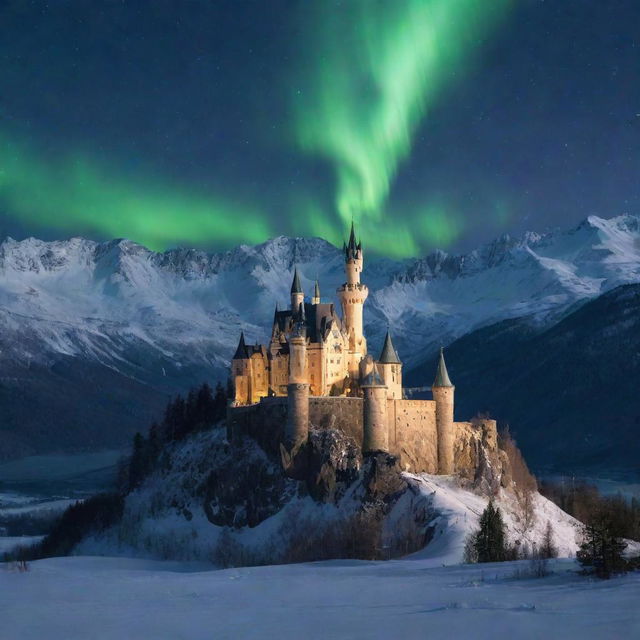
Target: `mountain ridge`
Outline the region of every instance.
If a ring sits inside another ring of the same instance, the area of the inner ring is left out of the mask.
[[[0,244],[0,411],[5,418],[0,430],[5,442],[19,440],[21,451],[31,453],[53,446],[97,446],[101,440],[113,446],[119,439],[105,432],[122,430],[121,441],[157,413],[170,396],[204,380],[223,380],[241,329],[249,341],[267,340],[275,302],[288,306],[289,290],[294,264],[300,269],[304,290],[310,293],[316,276],[320,281],[322,301],[337,303],[335,290],[344,280],[342,251],[323,239],[278,237],[256,246],[242,245],[218,254],[183,247],[157,253],[124,238],[101,243],[81,238],[47,242],[32,238],[20,241],[8,238]],[[388,325],[399,354],[409,371],[437,349],[481,328],[509,318],[524,318],[535,326],[551,326],[571,310],[621,284],[640,282],[640,219],[632,214],[606,220],[592,215],[573,229],[542,234],[529,232],[515,238],[504,235],[474,251],[454,256],[438,250],[425,257],[396,261],[385,258],[366,259],[362,278],[371,291],[365,310],[365,331],[371,352],[377,357]],[[40,406],[44,388],[83,404],[106,405],[112,389],[124,414],[105,410],[104,421],[87,443],[91,411],[67,411],[57,399],[48,413],[42,404],[38,417],[29,417],[29,406]],[[431,372],[426,373],[422,384],[429,384]],[[91,389],[81,377],[93,380]]]

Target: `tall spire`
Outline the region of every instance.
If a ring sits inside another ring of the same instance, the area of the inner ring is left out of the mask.
[[[320,302],[320,290],[318,280],[315,281],[314,292],[314,299],[315,304],[319,304]]]
[[[244,335],[243,331],[241,331],[239,342],[235,353],[233,357],[234,360],[243,359],[247,357]]]
[[[353,219],[352,221],[350,234],[349,243],[349,248],[355,248],[356,244],[355,229]]]
[[[291,288],[291,292],[292,294],[297,293],[303,293],[299,276],[297,269],[297,267],[295,267],[294,274],[294,276]]]
[[[441,347],[438,365],[435,380],[432,387],[454,387],[449,377],[446,366],[443,353],[443,347]]]
[[[402,364],[393,345],[389,331],[387,331],[382,351],[379,360],[380,364]]]
[[[360,246],[356,241],[354,222],[352,221],[349,239],[348,244],[345,245],[345,251],[347,259],[354,257]]]

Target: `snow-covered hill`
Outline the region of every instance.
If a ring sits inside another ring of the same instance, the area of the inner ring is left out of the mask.
[[[248,440],[242,449],[228,449],[224,429],[212,429],[168,448],[162,467],[146,479],[143,485],[126,497],[122,520],[112,528],[83,540],[74,552],[81,554],[131,555],[165,559],[219,563],[232,554],[231,564],[260,564],[291,561],[288,550],[302,539],[322,538],[322,544],[332,544],[321,533],[338,529],[363,506],[362,473],[336,494],[335,500],[315,500],[294,481],[282,477],[282,472],[254,442]],[[393,494],[393,507],[385,518],[381,543],[384,548],[396,549],[404,538],[416,534],[416,549],[429,542],[416,556],[432,567],[462,563],[465,539],[478,528],[480,515],[487,505],[490,497],[455,477],[404,473],[399,495]],[[553,540],[561,556],[570,557],[576,553],[581,532],[581,524],[538,493],[533,494],[534,519],[527,521],[513,488],[501,488],[494,500],[502,511],[510,543],[521,549],[539,547],[549,522],[553,531]],[[306,557],[323,557],[311,548]],[[376,476],[382,492],[382,471]]]
[[[335,289],[344,279],[341,251],[323,240],[279,237],[254,247],[244,246],[216,255],[186,248],[157,253],[123,239],[100,244],[80,238],[54,242],[5,240],[0,246],[0,411],[4,416],[0,457],[51,450],[54,440],[60,448],[116,446],[150,419],[172,394],[205,379],[223,379],[241,328],[250,340],[265,340],[276,302],[286,305],[294,264],[301,270],[304,289],[311,292],[313,279],[319,278],[323,300],[335,301]],[[425,354],[473,330],[505,318],[533,316],[538,323],[552,323],[570,307],[623,283],[640,281],[640,218],[627,215],[607,220],[591,216],[575,229],[542,235],[528,233],[517,239],[505,236],[469,254],[456,256],[438,252],[424,258],[398,262],[366,256],[363,278],[372,292],[365,308],[366,331],[372,351],[379,350],[388,323],[400,354],[408,366],[420,362]]]

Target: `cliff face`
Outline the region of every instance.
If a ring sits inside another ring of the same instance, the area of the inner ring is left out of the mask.
[[[501,488],[512,489],[512,471],[508,456],[498,445],[498,438],[496,420],[478,419],[471,422],[455,423],[456,429],[456,437],[454,443],[454,466],[457,474],[460,478],[462,486],[470,487],[487,495],[493,495]]]

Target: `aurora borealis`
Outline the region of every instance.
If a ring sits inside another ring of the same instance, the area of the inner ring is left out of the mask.
[[[410,153],[415,131],[447,80],[451,81],[474,46],[510,3],[504,0],[488,3],[476,0],[408,0],[396,3],[353,0],[340,11],[328,3],[319,3],[304,38],[320,41],[312,50],[310,85],[294,96],[296,107],[297,139],[302,149],[328,158],[336,166],[337,178],[336,209],[345,221],[367,217],[380,221],[384,216],[383,208],[399,165]]]
[[[637,81],[638,46],[634,29],[640,10],[633,0],[567,2],[555,0],[352,0],[194,1],[25,3],[14,0],[0,6],[0,23],[5,26],[0,52],[0,234],[18,237],[33,235],[47,239],[83,235],[97,239],[127,237],[157,250],[181,244],[216,250],[280,235],[319,235],[338,245],[351,219],[357,221],[370,251],[399,258],[435,249],[463,250],[502,233],[562,226],[593,213],[605,216],[640,211],[636,171],[640,160],[640,85]]]

